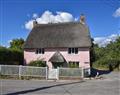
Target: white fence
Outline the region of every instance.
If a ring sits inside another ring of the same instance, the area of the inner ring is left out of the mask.
[[[10,65],[0,65],[0,74],[3,75],[16,75],[20,77],[23,76],[27,76],[40,77],[46,77],[47,69],[46,67],[38,67],[28,66],[24,66]]]
[[[22,76],[27,76],[38,77],[42,77],[46,79],[50,78],[47,76],[49,76],[49,72],[50,70],[46,67],[40,67],[26,66],[11,65],[0,65],[0,75],[8,75],[15,76],[13,75],[21,77]],[[83,78],[85,73],[84,74],[84,69],[80,68],[63,68],[59,67],[61,68],[57,68],[58,72],[57,74],[58,78],[56,79],[64,78],[69,77],[67,78],[72,78],[76,77],[79,78]]]
[[[84,76],[83,73],[84,75],[82,68],[59,68],[59,77],[83,77]]]

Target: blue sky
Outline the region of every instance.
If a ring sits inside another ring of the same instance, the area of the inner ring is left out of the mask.
[[[25,24],[31,20],[32,18],[33,20],[33,14],[37,14],[40,17],[46,11],[52,12],[52,15],[57,15],[56,12],[66,12],[72,14],[73,18],[79,18],[82,13],[86,16],[86,22],[89,27],[91,32],[91,36],[95,38],[106,37],[108,37],[112,35],[120,33],[120,11],[117,16],[114,15],[117,9],[120,8],[120,4],[119,0],[0,0],[0,45],[8,46],[9,45],[9,41],[15,38],[22,38],[26,39],[30,31],[31,30],[26,29]]]

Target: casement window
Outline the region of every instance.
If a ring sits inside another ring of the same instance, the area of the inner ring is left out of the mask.
[[[44,48],[39,48],[41,49],[36,49],[36,52],[34,53],[39,54],[44,54]]]
[[[78,54],[78,48],[68,48],[68,53],[71,54]]]
[[[73,68],[79,68],[79,62],[75,61],[69,61],[68,63],[68,67]]]

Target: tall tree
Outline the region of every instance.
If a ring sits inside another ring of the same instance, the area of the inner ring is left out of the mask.
[[[23,48],[24,43],[24,39],[20,38],[21,39],[13,39],[10,43],[10,48],[15,49],[17,49],[22,50]]]
[[[95,60],[95,52],[94,47],[97,45],[94,44],[94,40],[95,39],[91,38],[91,45],[92,43],[90,50],[90,65],[92,68],[92,64]]]
[[[118,68],[119,70],[120,65],[119,67],[120,63],[120,37],[118,37],[115,42],[111,42],[105,47],[97,47],[94,45],[95,56],[94,54],[95,57],[94,66],[95,66],[99,68],[99,67],[103,67],[107,68],[105,67],[109,68],[110,67],[114,69],[114,68]]]

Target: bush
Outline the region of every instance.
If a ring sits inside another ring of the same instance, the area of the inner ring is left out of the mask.
[[[23,58],[24,60],[23,55],[23,51],[15,49],[11,49],[3,47],[0,47],[0,64],[9,65],[22,65],[23,63]]]
[[[44,67],[46,67],[46,62],[41,60],[35,60],[37,61],[32,61],[27,65],[31,66]]]

